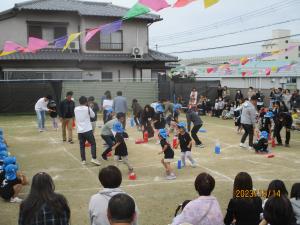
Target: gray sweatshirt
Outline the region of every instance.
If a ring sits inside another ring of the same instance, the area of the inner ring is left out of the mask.
[[[104,189],[100,191],[96,194],[91,197],[89,205],[89,215],[91,223],[91,225],[110,225],[110,224],[107,217],[107,213],[108,203],[109,201],[114,195],[122,193],[123,194],[127,194],[119,188],[113,189],[104,188]],[[136,217],[134,222],[133,225],[137,225],[138,223],[138,209],[136,204]]]
[[[202,119],[200,117],[197,112],[196,112],[189,110],[186,114],[188,129],[190,132],[191,121],[194,125],[194,126],[198,125],[202,125],[203,123]]]
[[[127,101],[125,97],[121,96],[118,96],[114,98],[113,105],[113,109],[115,113],[121,113],[119,112],[126,113],[127,113],[128,110],[127,105]]]
[[[296,200],[295,198],[291,198],[290,200],[292,205],[296,220],[297,220],[297,224],[300,224],[300,199]]]
[[[255,128],[256,120],[256,111],[257,113],[255,106],[249,101],[248,103],[248,101],[244,103],[242,108],[241,123],[244,124],[253,125]]]

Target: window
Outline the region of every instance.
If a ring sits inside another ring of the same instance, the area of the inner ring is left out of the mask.
[[[113,80],[113,73],[111,72],[102,72],[102,82],[112,82]]]
[[[33,25],[29,25],[28,28],[28,37],[32,37],[41,38],[43,37],[42,32],[42,27],[40,26]]]
[[[67,35],[67,28],[65,27],[54,27],[54,39],[56,39]]]
[[[99,51],[100,49],[100,34],[99,32],[95,34],[86,44],[86,50],[93,51]],[[88,29],[85,31],[88,32]]]
[[[122,31],[118,31],[113,33],[106,35],[108,34],[101,34],[100,32],[100,50],[123,50],[123,35]]]

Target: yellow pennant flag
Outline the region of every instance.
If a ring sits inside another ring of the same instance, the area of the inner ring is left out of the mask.
[[[275,66],[274,65],[271,69],[272,72],[277,72],[277,69],[279,69]]]
[[[219,0],[204,0],[204,7],[207,8],[208,8],[215,4],[219,2]]]
[[[17,52],[15,51],[10,51],[6,52],[4,51],[0,53],[0,57],[8,55],[15,53]]]
[[[81,32],[77,33],[74,33],[68,36],[68,39],[63,49],[63,51],[68,48],[71,43],[80,36]]]

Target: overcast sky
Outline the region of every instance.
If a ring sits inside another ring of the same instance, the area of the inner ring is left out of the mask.
[[[150,45],[153,49],[157,43],[158,50],[167,53],[186,50],[197,49],[241,43],[271,38],[273,29],[290,29],[292,34],[296,34],[300,33],[300,21],[278,25],[261,29],[239,33],[238,34],[204,40],[191,43],[187,41],[195,39],[238,31],[249,28],[261,26],[292,19],[300,18],[300,0],[222,0],[217,4],[207,9],[203,8],[203,0],[198,0],[183,8],[168,8],[163,10],[158,13],[164,20],[150,25]],[[182,58],[206,57],[213,56],[239,54],[245,54],[257,53],[261,51],[261,43],[250,45],[223,49],[189,53],[181,54],[175,54]],[[221,22],[227,19],[240,16],[253,11],[260,10],[264,8],[279,3],[285,6],[281,8],[271,8],[265,9],[263,15],[251,16],[242,16],[239,21],[232,24],[220,26],[216,26],[212,29],[208,31],[196,32],[188,32],[189,30],[197,28],[199,29],[217,22]],[[2,11],[13,7],[14,3],[24,2],[20,0],[1,0],[0,9]],[[111,3],[131,8],[138,0],[110,0]],[[177,42],[188,42],[185,44],[171,46],[169,47],[158,47],[161,45],[171,44]],[[170,36],[166,37],[166,35],[173,35],[182,32],[179,37]],[[167,0],[172,4],[176,0]]]

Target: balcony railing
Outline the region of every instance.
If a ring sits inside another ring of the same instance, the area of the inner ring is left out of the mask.
[[[100,43],[100,50],[104,50],[113,51],[123,50],[123,43]]]

